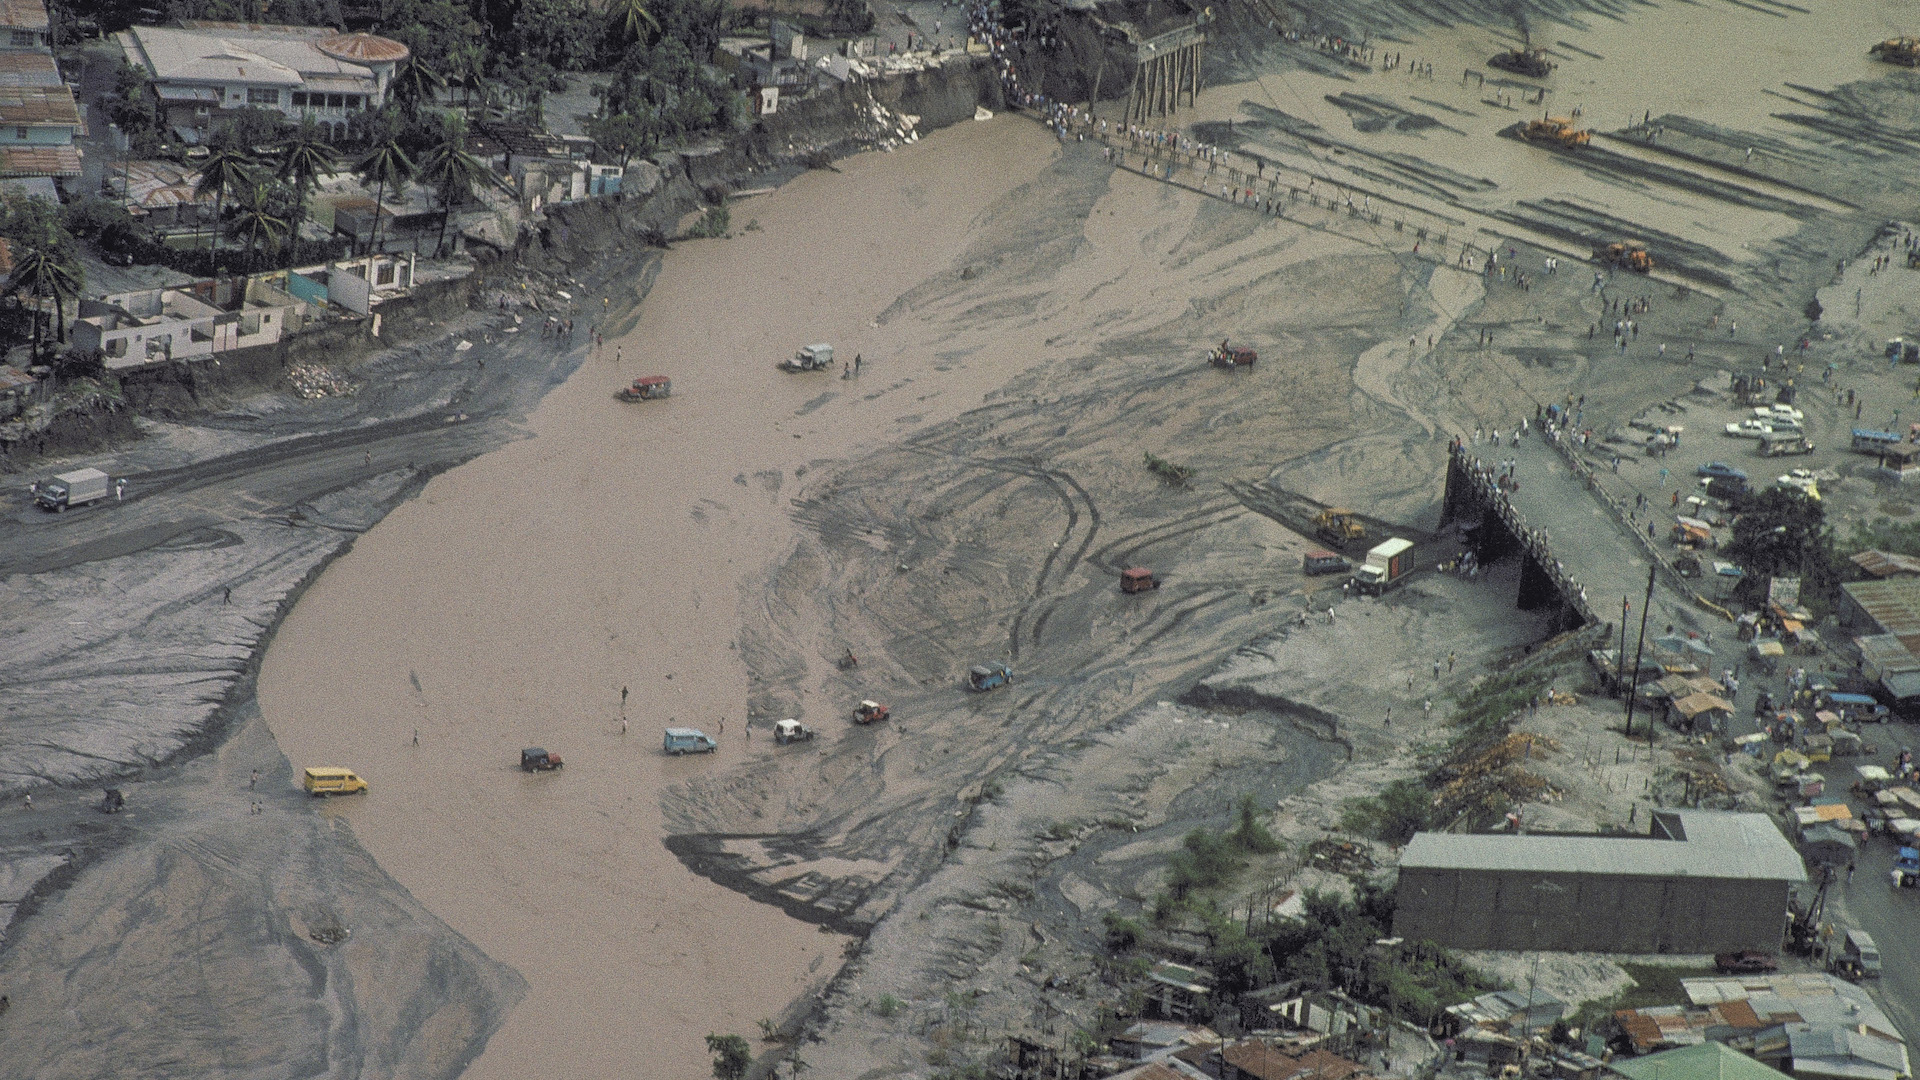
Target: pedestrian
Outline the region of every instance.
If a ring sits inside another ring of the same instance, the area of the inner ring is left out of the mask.
[[[860,373],[862,362],[862,355],[857,352],[853,362],[853,371],[856,376]]]
[[[1677,488],[1672,494],[1670,506],[1676,508],[1679,500],[1679,492]]]
[[[1383,722],[1384,726],[1391,726],[1391,705],[1387,705]]]
[[[725,721],[723,716],[718,722],[718,734],[723,736],[725,728]]]
[[[412,734],[412,745],[417,748],[420,743],[418,728],[414,726]]]
[[[115,491],[116,501],[123,501],[124,492],[126,485],[125,479],[119,479],[115,481]]]
[[[254,769],[251,773],[249,784],[249,789],[251,790],[255,788],[259,777],[259,773],[258,769]]]
[[[1326,612],[1329,625],[1335,624],[1335,609],[1330,605]]]
[[[1850,861],[1847,867],[1847,883],[1850,884],[1853,879],[1856,867],[1854,862]]]
[[[230,605],[231,599],[231,587],[223,587],[223,605]]]
[[[1432,708],[1432,701],[1430,697],[1424,701],[1423,710],[1426,718],[1430,719]]]
[[[1433,664],[1433,676],[1436,681],[1440,678],[1441,674],[1442,660],[1436,659]]]
[[[1450,651],[1447,658],[1447,670],[1449,674],[1453,672],[1456,658],[1454,652]]]
[[[370,450],[365,453],[364,462],[366,466],[371,467],[371,457]]]
[[[34,809],[33,799],[31,794],[29,792],[25,797],[24,801],[26,809],[30,811]]]
[[[623,684],[620,695],[622,715],[624,715],[625,708],[629,692],[629,688]]]

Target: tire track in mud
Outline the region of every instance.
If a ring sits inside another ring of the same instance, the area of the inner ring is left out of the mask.
[[[1234,500],[1186,514],[1178,518],[1139,530],[1110,541],[1093,553],[1092,562],[1111,572],[1130,564],[1138,552],[1180,536],[1200,531],[1240,516],[1246,512],[1246,506]],[[1130,547],[1125,546],[1136,540],[1142,541]],[[1118,551],[1120,558],[1111,558]]]

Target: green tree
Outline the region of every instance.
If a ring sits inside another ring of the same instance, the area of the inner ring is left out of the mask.
[[[604,152],[616,156],[623,170],[635,156],[644,157],[651,153],[658,142],[657,125],[649,111],[638,114],[624,112],[613,115],[590,118],[585,125],[586,132]]]
[[[743,1080],[752,1064],[752,1056],[749,1044],[743,1037],[734,1034],[720,1035],[710,1033],[705,1040],[710,1053],[714,1056],[712,1071],[717,1080]]]
[[[476,187],[485,181],[489,175],[488,167],[465,149],[467,134],[465,121],[458,113],[450,113],[442,120],[442,137],[421,160],[419,174],[422,180],[433,186],[442,204],[442,216],[436,254],[444,253],[447,225],[453,209],[471,200]]]
[[[1766,580],[1774,576],[1800,577],[1803,600],[1823,595],[1832,588],[1838,577],[1834,547],[1821,502],[1797,491],[1774,488],[1761,492],[1747,503],[1733,523],[1732,537],[1726,549],[1730,557],[1745,570],[1750,589],[1764,589]]]
[[[291,233],[297,240],[298,231],[306,216],[306,202],[317,183],[318,176],[337,168],[338,158],[317,121],[309,116],[279,145],[279,165],[275,175],[292,186],[295,193],[295,207],[289,225]]]
[[[378,250],[383,200],[389,184],[403,185],[414,176],[414,165],[400,146],[391,136],[376,145],[356,166],[356,171],[363,181],[376,184],[377,188],[374,209],[373,232],[369,242],[369,253]]]
[[[1232,834],[1232,839],[1243,850],[1252,854],[1270,854],[1281,850],[1281,844],[1257,818],[1258,805],[1252,795],[1244,795],[1239,804],[1239,822]]]
[[[650,12],[647,0],[609,0],[607,9],[610,31],[615,41],[622,43],[646,43],[649,32],[658,33],[662,29],[660,21]]]
[[[244,108],[225,111],[208,139],[209,146],[230,148],[245,154],[259,153],[277,144],[291,125],[285,115],[277,110],[249,106]]]
[[[1432,795],[1420,782],[1402,779],[1388,784],[1378,796],[1357,798],[1349,802],[1343,814],[1342,825],[1353,831],[1395,844],[1405,844],[1415,833],[1427,828],[1433,812]]]
[[[257,254],[262,245],[276,249],[289,230],[288,221],[278,215],[270,184],[263,180],[252,183],[241,189],[239,211],[228,231],[230,238],[246,240],[246,274],[250,276],[253,271]]]
[[[447,86],[447,78],[416,55],[409,57],[397,74],[393,83],[393,98],[404,110],[417,113],[420,109],[436,104],[437,92]]]
[[[58,251],[47,247],[25,249],[16,255],[13,271],[5,283],[8,295],[26,295],[32,301],[33,311],[32,340],[35,352],[39,351],[43,335],[44,309],[40,301],[50,297],[55,303],[57,339],[64,343],[64,299],[78,294],[83,279],[77,268],[65,263]]]
[[[217,252],[222,220],[227,193],[250,182],[253,160],[243,151],[232,145],[215,148],[202,164],[194,190],[196,200],[211,194],[215,196],[215,220],[209,247],[210,254]]]

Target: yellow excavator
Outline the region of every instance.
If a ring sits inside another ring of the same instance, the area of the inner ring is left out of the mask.
[[[1519,133],[1527,141],[1549,143],[1563,147],[1583,146],[1590,143],[1592,136],[1589,130],[1577,129],[1569,118],[1547,117],[1542,119],[1528,121]]]
[[[1348,508],[1330,508],[1322,511],[1314,517],[1312,521],[1316,534],[1323,540],[1337,547],[1364,541],[1367,535],[1365,524]]]

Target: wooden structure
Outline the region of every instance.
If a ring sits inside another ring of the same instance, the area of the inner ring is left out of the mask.
[[[1195,104],[1201,84],[1202,48],[1207,40],[1201,23],[1197,22],[1137,43],[1136,48],[1136,70],[1126,115],[1128,122],[1143,122],[1152,117],[1170,116],[1177,111],[1184,93],[1189,108]]]

